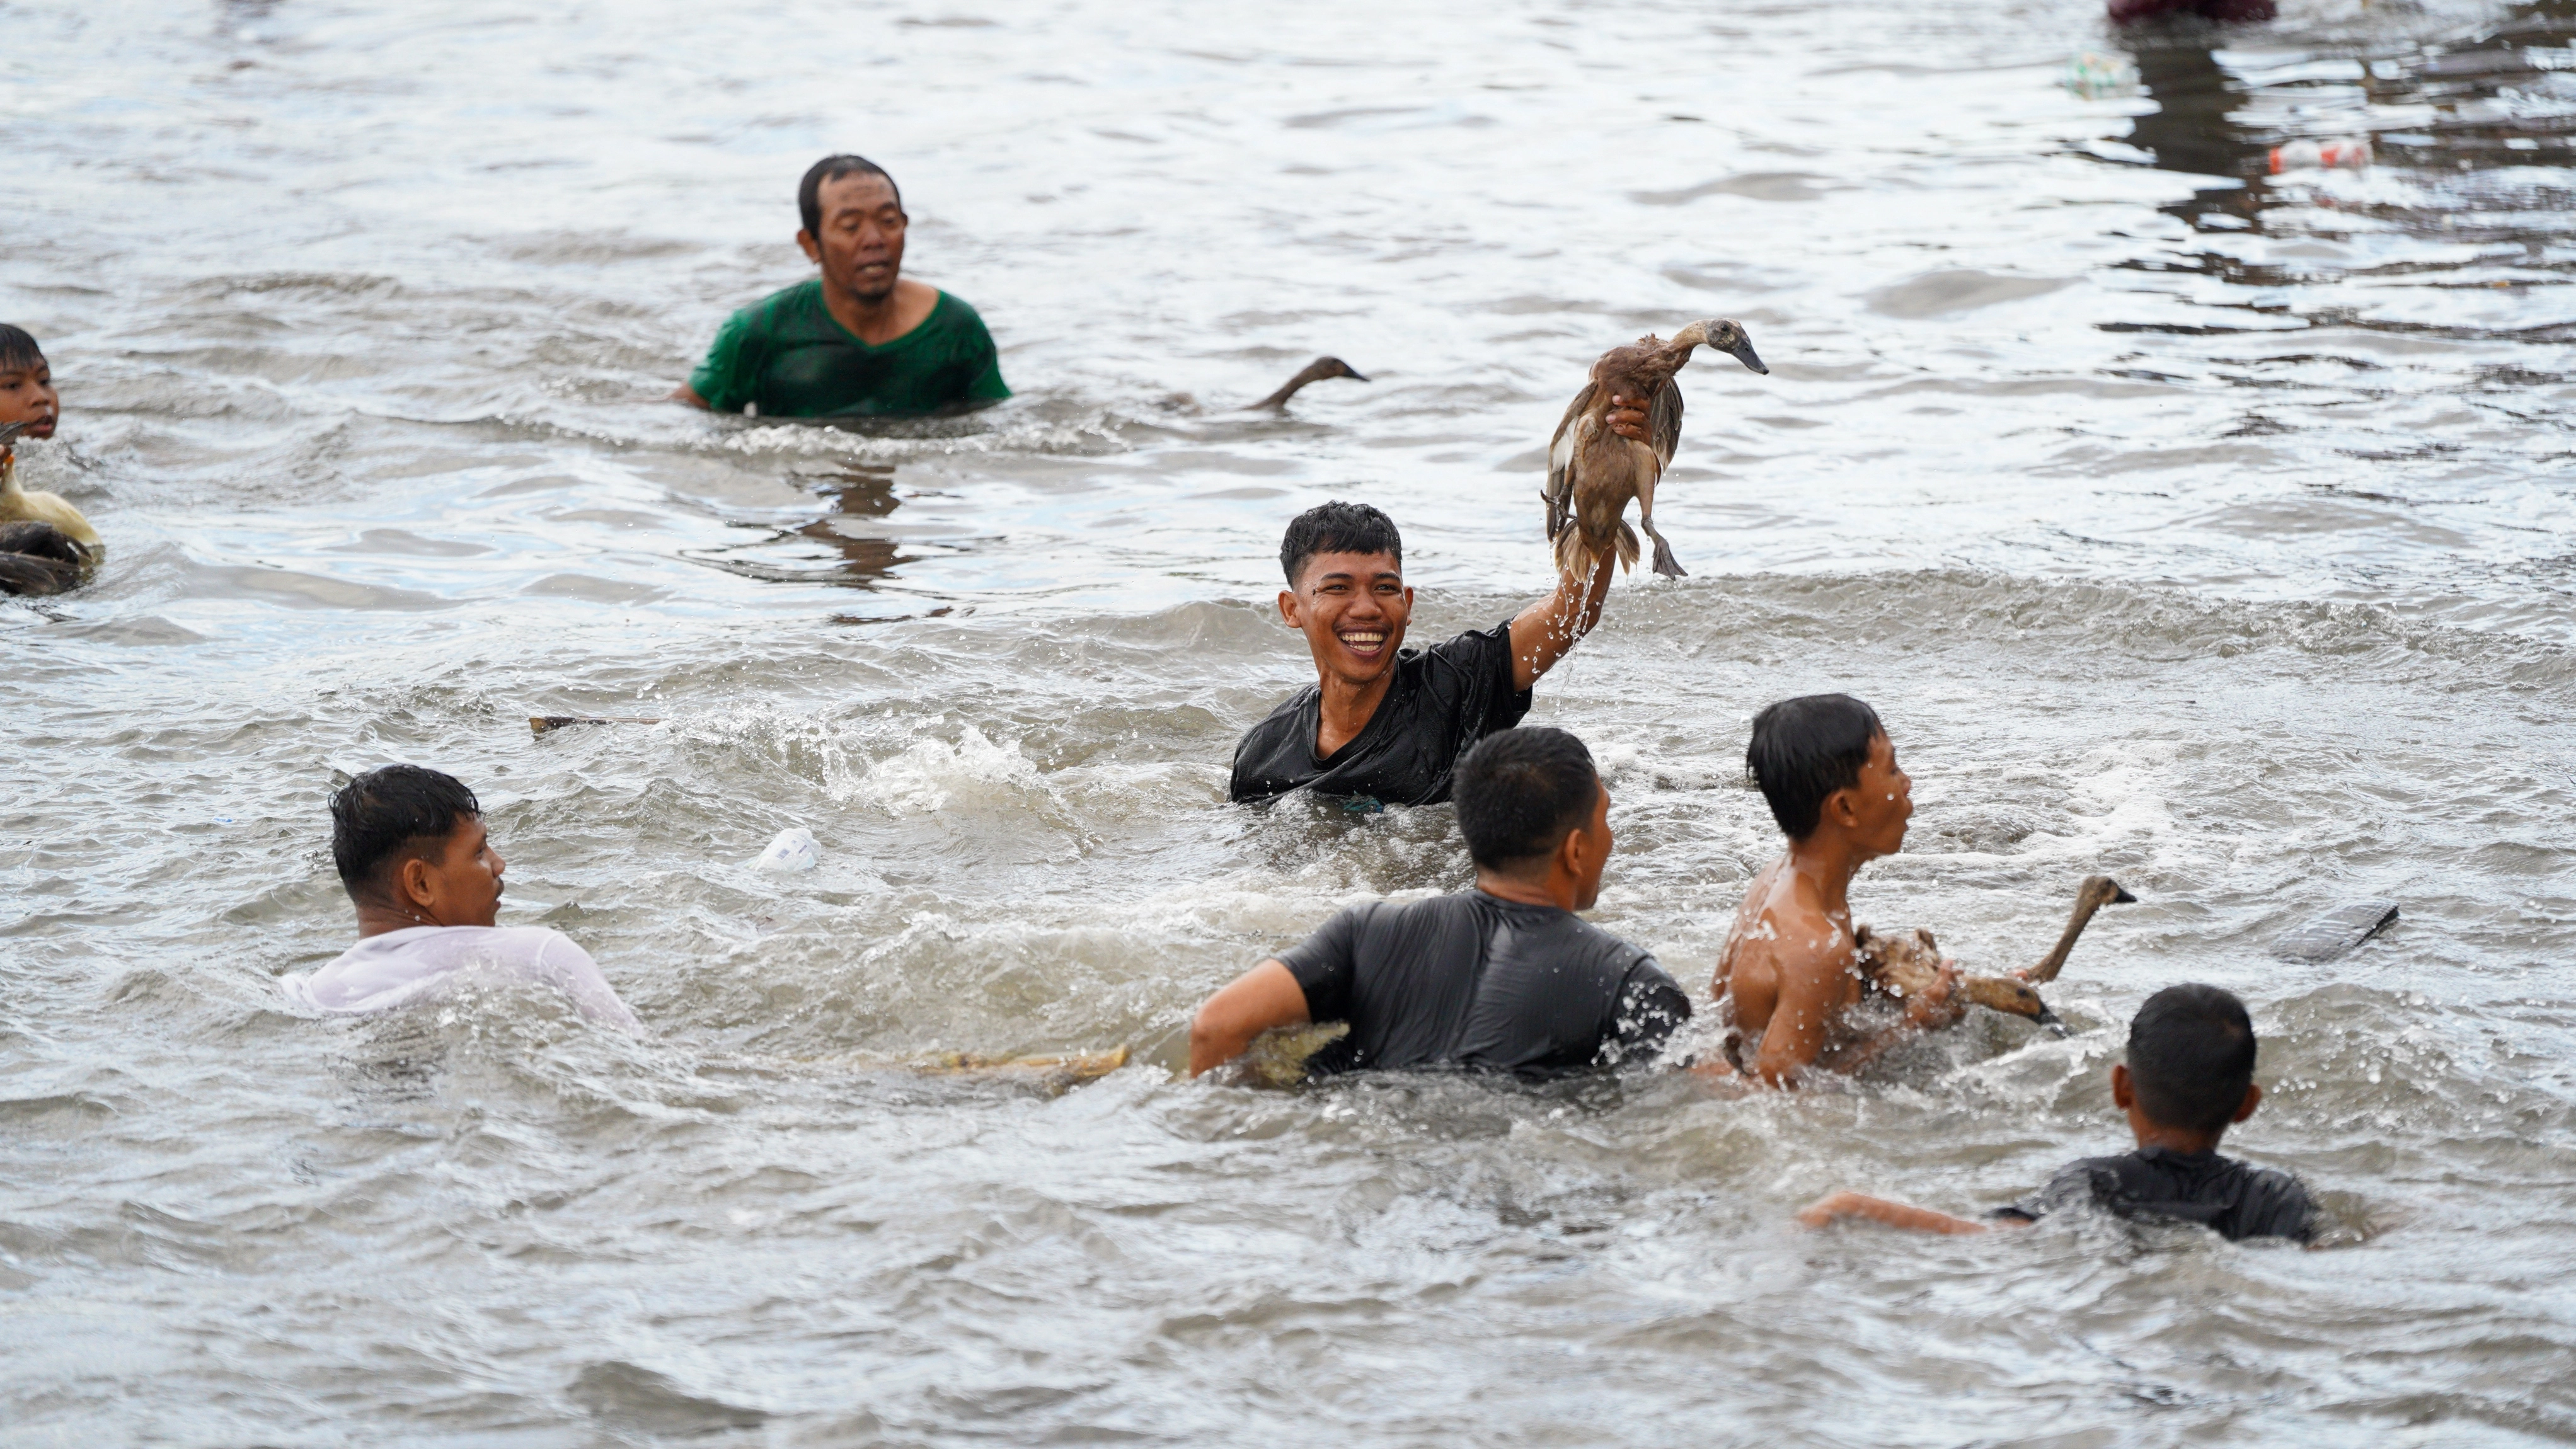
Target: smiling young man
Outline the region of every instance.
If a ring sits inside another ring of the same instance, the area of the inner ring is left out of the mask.
[[[1595,904],[1614,839],[1608,820],[1609,798],[1586,747],[1567,731],[1531,726],[1479,742],[1457,766],[1457,818],[1477,874],[1469,890],[1410,903],[1373,902],[1344,909],[1304,942],[1247,971],[1204,1003],[1191,1023],[1189,1071],[1193,1077],[1239,1057],[1262,1031],[1314,1021],[1345,1021],[1351,1030],[1307,1062],[1308,1072],[1445,1067],[1544,1075],[1650,1060],[1692,1012],[1688,998],[1650,955],[1575,916]]]
[[[1357,808],[1438,803],[1450,797],[1452,772],[1459,758],[1485,736],[1515,726],[1530,708],[1532,685],[1598,621],[1613,570],[1606,553],[1581,577],[1563,572],[1553,593],[1492,630],[1470,631],[1424,650],[1403,650],[1415,592],[1403,582],[1401,537],[1387,515],[1367,505],[1331,501],[1302,513],[1285,532],[1280,557],[1288,585],[1276,598],[1281,617],[1305,636],[1319,681],[1286,700],[1244,735],[1235,754],[1229,797],[1236,802],[1259,801],[1299,789],[1345,798]]]
[[[290,1001],[309,1010],[350,1015],[384,1011],[436,997],[461,974],[538,983],[558,988],[586,1017],[639,1035],[643,1028],[584,950],[559,932],[541,927],[496,927],[506,862],[492,847],[473,792],[450,775],[414,766],[392,765],[356,777],[331,799],[334,862],[357,913],[360,942],[309,976],[287,976],[280,984]]]
[[[1863,992],[1847,891],[1861,865],[1900,850],[1912,811],[1910,778],[1898,765],[1894,748],[1874,709],[1849,695],[1831,694],[1790,699],[1766,707],[1754,720],[1746,764],[1787,841],[1787,849],[1750,885],[1721,954],[1712,993],[1732,1014],[1731,1025],[1760,1044],[1744,1067],[1766,1083],[1785,1086],[1810,1067],[1853,1072],[1912,1035],[1952,1024],[1965,1010],[1955,966],[1945,964],[1936,983],[1908,1000],[1902,1020],[1871,1033],[1858,1030],[1848,1016]]]
[[[721,329],[705,360],[671,399],[718,412],[739,413],[750,407],[763,417],[908,416],[979,406],[1009,397],[991,337],[973,307],[933,286],[901,276],[908,219],[892,176],[861,156],[835,154],[816,163],[799,184],[800,245],[820,274],[737,313]]]

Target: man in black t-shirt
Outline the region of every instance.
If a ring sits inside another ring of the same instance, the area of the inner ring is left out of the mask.
[[[1457,813],[1477,875],[1473,889],[1404,905],[1374,902],[1345,909],[1301,944],[1265,961],[1209,998],[1191,1023],[1190,1072],[1194,1076],[1236,1058],[1264,1030],[1316,1021],[1347,1021],[1350,1032],[1308,1061],[1310,1074],[1371,1068],[1460,1067],[1541,1075],[1652,1058],[1691,1011],[1689,999],[1650,956],[1573,915],[1594,904],[1613,839],[1607,820],[1608,800],[1585,746],[1564,731],[1535,726],[1495,735],[1477,744],[1457,767]]]
[[[2133,1019],[2125,1063],[2111,1069],[2112,1099],[2127,1115],[2139,1148],[2131,1153],[2079,1160],[2060,1170],[2041,1192],[1990,1214],[2002,1226],[2023,1226],[2060,1211],[2089,1208],[2128,1218],[2182,1221],[2206,1226],[2227,1238],[2278,1237],[2310,1243],[2320,1227],[2317,1206],[2295,1176],[2223,1157],[2215,1151],[2227,1128],[2252,1116],[2263,1093],[2251,1080],[2257,1051],[2251,1020],[2238,997],[2219,988],[2197,984],[2169,987],[2150,997]],[[1837,1192],[1801,1211],[1799,1221],[1816,1228],[1842,1217],[1858,1217],[1906,1228],[1955,1234],[1984,1232],[1987,1224],[1851,1192]]]
[[[1403,582],[1401,538],[1388,516],[1368,505],[1333,502],[1308,510],[1289,525],[1280,554],[1288,585],[1276,600],[1283,619],[1305,635],[1319,680],[1282,703],[1244,735],[1235,754],[1230,789],[1233,802],[1260,801],[1301,788],[1359,803],[1418,805],[1448,800],[1454,763],[1478,740],[1516,725],[1530,707],[1532,686],[1599,618],[1613,569],[1606,553],[1577,573],[1561,573],[1554,593],[1494,629],[1468,632],[1423,651],[1402,649],[1415,593]]]

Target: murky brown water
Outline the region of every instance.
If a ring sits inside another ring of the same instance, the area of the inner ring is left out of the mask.
[[[2490,1444],[2576,1437],[2573,650],[2576,6],[2300,3],[2273,25],[2116,40],[2089,5],[1261,9],[1123,6],[2,4],[0,310],[48,344],[68,423],[23,469],[87,508],[114,551],[94,590],[0,616],[8,680],[0,900],[0,1444],[1165,1443]],[[1769,825],[1737,774],[1745,719],[1780,694],[1850,687],[1889,717],[1919,784],[1911,849],[1863,878],[1864,916],[1930,926],[1973,964],[2035,957],[2079,875],[2108,869],[2143,898],[2098,920],[2057,994],[2071,1038],[1986,1020],[1852,1092],[1728,1101],[1667,1077],[1548,1091],[1391,1079],[1285,1095],[1174,1080],[1195,999],[1360,893],[1448,889],[1466,870],[1448,813],[1237,812],[1220,804],[1231,740],[1307,667],[1266,610],[1281,521],[1329,495],[1376,500],[1405,523],[1428,632],[1492,623],[1542,587],[1540,446],[1593,354],[1704,314],[1741,317],[1774,373],[1694,367],[1684,451],[1658,516],[1694,579],[1629,585],[1538,706],[1610,760],[1621,846],[1600,916],[1700,986]],[[2351,1245],[2312,1255],[2087,1230],[1964,1242],[1794,1231],[1789,1212],[1834,1185],[1977,1209],[2118,1138],[2101,1078],[2134,1003],[2174,979],[2220,981],[2254,1003],[2273,1095],[2235,1145],[2318,1186]],[[984,311],[1020,398],[987,415],[861,434],[700,418],[658,405],[728,310],[798,277],[791,186],[814,155],[845,147],[892,166],[916,215],[911,265]],[[289,1016],[272,984],[347,942],[320,809],[336,773],[403,757],[477,785],[513,866],[504,920],[570,930],[659,1034],[630,1044],[531,994],[352,1025]],[[1140,1064],[1061,1099],[889,1071],[903,1054],[1125,1043]],[[2331,966],[2284,964],[2268,944],[2315,909],[2361,894],[2403,902],[2392,933]],[[1284,420],[1224,413],[1327,350],[1378,379],[1317,387]],[[2374,169],[2267,175],[2281,140],[2369,133]],[[2147,93],[2088,101],[2057,83],[2072,53],[2126,46]],[[824,845],[813,877],[757,877],[738,864],[795,822]],[[669,721],[530,739],[524,716],[578,710]]]

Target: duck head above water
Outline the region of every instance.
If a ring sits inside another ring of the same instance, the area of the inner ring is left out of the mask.
[[[1274,393],[1249,406],[1247,410],[1282,408],[1299,390],[1312,383],[1327,379],[1344,378],[1365,382],[1371,380],[1337,357],[1321,356],[1298,373]]]
[[[1686,365],[1695,349],[1705,345],[1730,354],[1758,375],[1768,372],[1739,323],[1726,319],[1709,319],[1685,325],[1668,343],[1651,333],[1633,344],[1608,350],[1594,365],[1591,378],[1609,393],[1635,400],[1652,399]]]

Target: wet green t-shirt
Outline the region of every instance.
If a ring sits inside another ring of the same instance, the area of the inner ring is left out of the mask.
[[[996,347],[974,308],[943,290],[929,316],[909,333],[881,346],[868,346],[829,314],[819,278],[776,293],[733,315],[718,334],[704,362],[691,374],[689,385],[714,411],[731,413],[755,403],[760,416],[783,417],[924,415],[960,404],[1000,400],[1011,395],[999,371]]]

